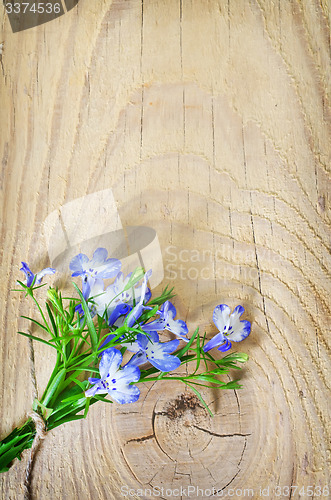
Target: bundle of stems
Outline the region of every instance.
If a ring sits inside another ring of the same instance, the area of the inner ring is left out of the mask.
[[[98,365],[104,353],[115,347],[123,355],[136,339],[138,334],[149,336],[143,329],[147,322],[157,316],[163,304],[173,297],[172,290],[165,288],[160,296],[150,300],[135,324],[131,327],[128,318],[119,326],[110,326],[105,315],[92,318],[93,299],[85,299],[82,292],[74,282],[73,284],[77,297],[62,297],[60,291],[50,287],[47,292],[47,298],[43,308],[36,297],[35,291],[45,285],[33,286],[17,281],[27,296],[33,300],[39,312],[39,319],[22,316],[36,327],[40,334],[36,335],[20,331],[20,334],[36,342],[40,342],[55,350],[56,356],[55,363],[47,385],[41,398],[33,401],[32,410],[42,418],[46,432],[68,422],[86,418],[91,405],[100,402],[113,404],[112,400],[101,394],[85,395],[91,384],[90,379],[96,376],[101,376]],[[239,363],[244,363],[248,358],[247,354],[239,353],[228,354],[221,359],[216,359],[208,352],[203,351],[207,334],[200,336],[198,327],[187,343],[173,354],[180,360],[180,366],[185,365],[191,370],[180,376],[177,371],[172,373],[150,366],[140,370],[140,378],[134,384],[163,381],[180,381],[193,391],[207,411],[213,415],[200,392],[200,387],[223,389],[237,389],[241,387],[237,381],[223,382],[217,377],[228,373],[230,369],[240,369]],[[22,451],[31,447],[37,433],[34,419],[30,417],[21,426],[16,428],[0,442],[0,472],[8,471],[15,458],[21,459]],[[137,269],[131,276],[124,290],[134,289],[135,284],[143,277],[143,269]]]

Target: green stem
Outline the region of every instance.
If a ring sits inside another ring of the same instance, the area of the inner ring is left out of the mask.
[[[20,428],[16,428],[5,438],[0,442],[0,473],[5,472],[10,468],[12,461],[16,458],[20,458],[22,451],[26,449],[31,448],[36,432],[35,426],[32,420],[28,419]]]
[[[135,383],[135,384],[140,383],[160,380],[159,375],[158,377],[154,377],[140,378],[140,380],[136,382]],[[185,380],[193,378],[190,376],[184,377],[180,377],[172,376],[170,377],[162,377],[162,380]]]
[[[44,322],[48,332],[52,338],[55,338],[47,322],[44,314],[37,300],[34,296],[33,294],[30,294],[35,303],[36,304],[39,311]]]
[[[49,388],[53,380],[58,372],[58,370],[61,360],[61,355],[58,351],[55,365],[49,380],[45,390],[41,399],[41,402],[43,402]]]
[[[61,368],[54,377],[46,392],[41,401],[41,403],[46,407],[49,403],[51,407],[51,401],[55,400],[61,388],[61,385],[64,379],[66,374],[66,370],[63,368]]]

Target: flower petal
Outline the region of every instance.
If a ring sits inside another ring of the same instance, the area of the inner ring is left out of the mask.
[[[114,387],[108,391],[112,399],[116,401],[121,404],[126,404],[136,402],[139,398],[140,395],[140,391],[138,387],[133,385],[128,385],[120,388]]]
[[[167,309],[168,311],[169,316],[174,319],[176,315],[176,309],[174,305],[169,301],[167,301],[168,305]]]
[[[84,273],[85,271],[85,266],[89,261],[88,257],[84,254],[80,253],[81,254],[76,255],[71,261],[69,265],[70,270],[73,271],[72,276],[78,276]]]
[[[239,321],[234,325],[233,330],[230,331],[228,335],[228,339],[235,342],[239,342],[245,339],[250,334],[251,328],[251,324],[250,322],[245,320],[246,321]]]
[[[158,319],[150,321],[150,322],[143,325],[141,325],[141,327],[144,331],[148,333],[154,331],[160,331],[165,329],[166,325],[165,321],[162,319],[158,318]]]
[[[26,263],[22,261],[22,268],[20,268],[21,272],[22,270],[26,276],[26,285],[29,287],[31,287],[34,277],[34,275],[27,264],[28,263]]]
[[[148,360],[145,352],[140,350],[137,352],[131,357],[126,366],[139,366],[147,362]],[[128,351],[130,350],[128,349],[127,349]]]
[[[128,383],[135,382],[139,381],[141,375],[140,371],[137,367],[125,365],[122,369],[118,371],[117,378],[118,382],[122,382],[125,378],[127,384]]]
[[[117,259],[111,258],[107,259],[108,252],[104,247],[96,249],[90,262],[89,263],[89,268],[90,272],[94,272],[99,279],[106,279],[111,278],[118,274],[120,270],[121,266],[121,262]]]
[[[95,384],[99,382],[101,380],[98,378],[89,377],[88,380],[91,384]]]
[[[167,321],[166,329],[178,336],[183,337],[188,334],[188,328],[185,322],[185,321],[178,319],[179,320],[174,320],[170,318],[168,318],[168,323]],[[188,339],[183,339],[186,340]]]
[[[154,343],[158,343],[159,341],[159,336],[157,332],[158,331],[152,331],[148,333],[148,336],[151,342]]]
[[[150,300],[152,295],[151,290],[147,287],[145,294],[144,301],[145,304]]]
[[[220,332],[214,336],[210,341],[206,343],[203,349],[205,353],[206,352],[222,344],[227,340],[222,332]]]
[[[138,332],[137,338],[137,342],[140,348],[140,350],[144,350],[143,351],[147,348],[148,343],[149,345],[149,340],[147,336],[143,334],[139,333]]]
[[[36,274],[36,278],[35,282],[36,284],[40,284],[42,280],[45,275],[52,275],[57,271],[53,268],[47,267],[49,268],[46,268]]]
[[[102,384],[100,381],[93,386],[87,390],[85,392],[85,396],[88,397],[92,397],[96,394],[101,393],[106,393],[108,392]]]
[[[232,346],[230,341],[227,338],[225,342],[225,343],[221,345],[218,349],[219,351],[224,352],[228,351]]]
[[[113,379],[112,376],[106,378],[109,385],[108,391],[112,398],[118,402],[122,404],[135,402],[139,397],[140,391],[135,385],[129,385],[133,382],[137,382],[140,378],[140,372],[139,368],[133,365],[124,365],[126,366],[115,374]]]
[[[96,267],[104,264],[107,258],[108,254],[108,253],[107,249],[99,247],[99,248],[96,249],[90,262],[91,266],[92,267]]]
[[[109,318],[108,321],[109,326],[112,326],[117,321],[119,317],[126,314],[131,310],[131,306],[127,304],[121,303],[117,305],[116,306],[111,313]]]
[[[164,354],[162,358],[148,358],[149,362],[160,371],[167,372],[174,370],[180,366],[181,362],[181,360],[176,356],[175,356],[168,354]]]
[[[122,361],[122,353],[115,348],[112,347],[102,352],[99,368],[101,379],[105,379],[115,373],[118,369]]]
[[[237,305],[230,317],[230,324],[232,324],[236,322],[241,316],[245,311],[244,307],[241,306],[241,305]]]
[[[134,326],[137,322],[137,320],[141,315],[143,311],[145,308],[145,306],[143,306],[143,302],[145,295],[147,286],[147,282],[150,277],[152,273],[152,270],[148,270],[150,271],[146,272],[143,281],[141,289],[141,296],[139,301],[129,314],[128,317],[127,325],[130,327]]]
[[[107,259],[104,264],[104,265],[92,268],[97,272],[97,274],[98,278],[105,279],[113,278],[113,277],[117,275],[121,268],[121,264],[120,260],[112,258],[111,259]]]
[[[217,306],[216,306],[213,313],[213,320],[216,326],[219,330],[221,332],[222,332],[226,331],[229,325],[230,319],[230,314],[231,310],[230,307],[225,304],[221,304]]]
[[[178,347],[180,343],[180,340],[176,339],[166,342],[162,343],[159,344],[162,346],[162,351],[165,353],[171,353],[175,351]]]

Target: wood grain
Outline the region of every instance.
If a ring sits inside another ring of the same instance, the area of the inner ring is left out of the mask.
[[[327,486],[330,481],[330,355],[330,61],[330,17],[327,1],[207,0],[81,0],[75,8],[52,22],[13,34],[2,6],[0,87],[2,133],[0,137],[1,171],[1,310],[0,437],[23,421],[32,401],[27,342],[15,333],[26,325],[18,316],[32,310],[11,290],[19,276],[19,261],[26,260],[36,269],[48,263],[42,227],[47,216],[73,199],[111,188],[123,226],[142,225],[156,229],[162,251],[165,274],[163,283],[176,286],[176,309],[193,330],[198,323],[211,335],[215,330],[211,322],[212,309],[219,303],[242,304],[253,326],[251,336],[239,347],[251,356],[241,377],[244,388],[237,392],[205,393],[216,416],[211,420],[193,397],[178,383],[143,387],[141,399],[133,406],[99,405],[92,407],[86,421],[68,424],[51,432],[37,455],[32,484],[35,499],[119,499],[123,485],[135,490],[162,486],[169,489],[192,485],[204,489],[214,487],[230,499],[231,490],[248,490],[247,497],[260,498],[260,488],[270,487],[270,498],[275,498],[275,487],[300,487],[297,491],[282,490],[282,498],[303,498],[300,488]],[[2,499],[22,498],[22,484],[27,455],[0,479]],[[51,369],[52,355],[36,344],[37,372],[40,392],[44,388]],[[154,498],[146,492],[131,498]]]

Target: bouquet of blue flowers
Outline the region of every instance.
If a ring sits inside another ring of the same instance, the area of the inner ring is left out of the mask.
[[[240,320],[245,308],[237,306],[232,313],[227,305],[221,304],[214,309],[213,320],[219,331],[211,340],[206,341],[206,334],[200,335],[198,327],[190,337],[185,321],[176,318],[176,310],[171,301],[173,289],[165,288],[160,296],[153,298],[147,284],[152,272],[138,268],[125,277],[121,271],[121,261],[109,257],[106,249],[98,248],[91,259],[81,253],[72,259],[69,266],[73,277],[81,277],[82,287],[74,283],[75,296],[63,297],[58,289],[49,287],[43,308],[36,297],[35,291],[44,285],[40,283],[46,275],[55,274],[55,269],[48,267],[35,275],[24,261],[21,270],[25,273],[26,279],[18,282],[22,291],[33,300],[40,314],[39,319],[24,317],[35,325],[40,332],[39,336],[24,332],[18,332],[28,338],[32,346],[32,341],[42,342],[56,351],[55,365],[41,399],[35,398],[29,417],[23,425],[16,428],[0,442],[0,472],[7,471],[15,458],[21,458],[22,451],[31,447],[49,431],[66,422],[86,418],[90,406],[98,402],[126,404],[136,402],[140,396],[139,383],[163,380],[170,381],[179,380],[194,392],[208,412],[212,413],[199,391],[199,386],[223,389],[236,389],[241,387],[237,381],[223,382],[218,376],[229,373],[229,369],[241,369],[238,364],[247,361],[248,355],[241,353],[231,353],[218,360],[209,352],[215,347],[224,352],[231,348],[231,342],[239,342],[249,335],[251,328],[250,322]],[[175,370],[185,364],[189,368],[184,375],[179,375]],[[176,337],[164,341],[161,334],[166,331]],[[114,281],[105,287],[106,280]]]

